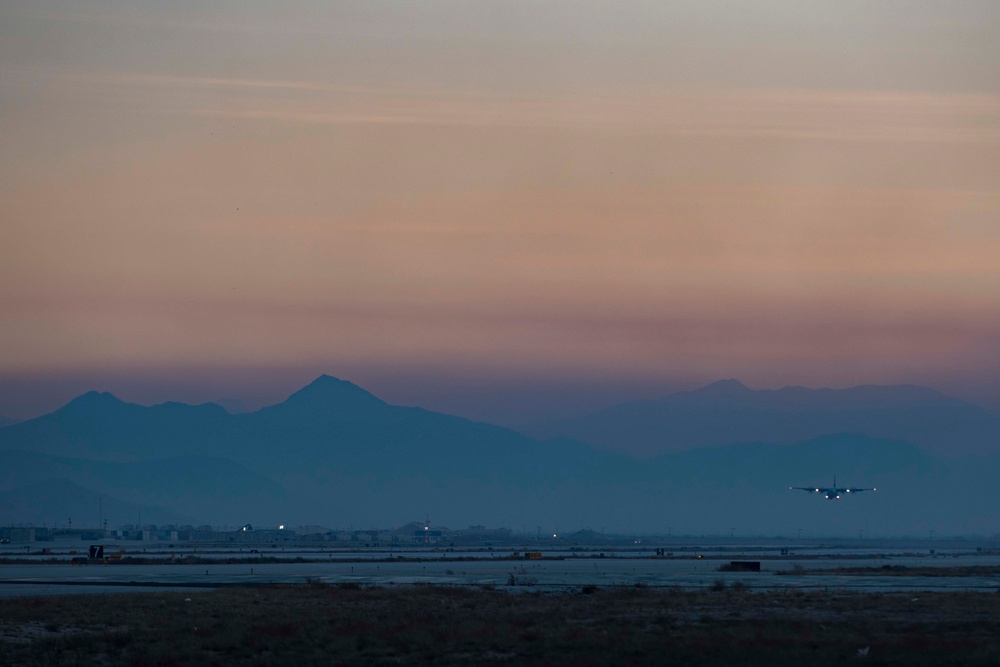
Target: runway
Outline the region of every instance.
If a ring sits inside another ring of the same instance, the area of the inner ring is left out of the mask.
[[[900,576],[829,574],[806,574],[800,570],[894,566],[934,568],[1000,565],[1000,551],[891,549],[802,547],[782,556],[777,548],[754,546],[700,548],[696,545],[676,545],[661,558],[653,549],[611,549],[596,547],[542,550],[540,560],[523,559],[524,549],[485,548],[461,550],[329,550],[280,548],[255,550],[183,545],[173,548],[128,553],[154,560],[137,564],[70,564],[74,549],[56,549],[22,564],[0,564],[0,596],[8,597],[130,591],[174,588],[191,589],[319,582],[338,585],[391,586],[427,584],[476,587],[489,586],[514,590],[565,590],[589,586],[639,586],[692,589],[738,584],[752,590],[777,589],[831,589],[881,591],[904,590],[998,590],[1000,579],[990,576]],[[762,572],[734,572],[718,571],[731,560],[759,560]],[[181,564],[170,559],[197,553],[199,563]],[[300,559],[304,562],[263,562],[272,558]]]

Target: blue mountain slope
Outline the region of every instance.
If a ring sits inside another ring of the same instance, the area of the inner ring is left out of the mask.
[[[55,412],[0,429],[0,449],[18,449],[70,456],[93,456],[124,461],[157,458],[184,453],[202,453],[202,443],[223,432],[233,417],[214,404],[194,406],[177,403],[169,403],[148,407],[123,402],[109,393],[89,392],[76,398]]]
[[[884,411],[966,407],[921,391],[833,394],[794,389],[762,395],[731,382],[667,401],[670,408],[703,414],[702,424],[719,439],[733,432],[732,415],[782,437],[733,446],[747,437],[734,437],[722,446],[701,448],[639,461],[570,440],[539,441],[506,429],[420,409],[389,405],[350,383],[323,376],[281,404],[248,414],[230,415],[216,406],[161,405],[149,408],[123,403],[108,395],[87,394],[53,414],[0,430],[0,470],[10,470],[7,485],[22,471],[36,470],[39,482],[56,475],[130,501],[157,502],[178,510],[196,509],[198,522],[237,523],[248,514],[276,521],[338,525],[398,525],[429,515],[439,521],[495,525],[666,530],[668,526],[699,533],[729,530],[789,532],[801,524],[841,531],[915,528],[933,522],[979,530],[1000,514],[980,469],[951,460],[944,464],[925,449],[898,439],[845,435],[796,439],[787,424],[769,424],[774,415],[858,415],[859,406],[880,405]],[[842,482],[886,487],[873,500],[865,494],[836,511],[787,486],[830,482],[835,473]]]
[[[138,505],[158,505],[189,516],[202,515],[219,523],[245,523],[250,517],[258,521],[280,521],[292,508],[310,504],[304,496],[286,490],[280,483],[228,460],[210,457],[185,457],[139,462],[106,461],[56,456],[32,452],[0,451],[0,492],[28,484],[43,484],[54,479],[62,479]]]
[[[711,445],[756,441],[791,443],[837,433],[859,433],[874,437],[908,441],[941,455],[980,454],[1000,448],[1000,418],[973,405],[926,388],[911,386],[863,386],[841,390],[788,387],[775,391],[754,391],[732,379],[711,384],[697,391],[672,394],[661,399],[623,404],[573,420],[535,426],[531,432],[542,437],[562,436],[646,457],[661,453]]]
[[[198,488],[187,471],[168,470],[161,459],[196,455],[230,460],[300,493],[321,500],[310,508],[310,520],[329,522],[339,514],[370,515],[376,508],[411,507],[433,496],[442,505],[453,506],[461,492],[470,514],[519,503],[529,506],[551,506],[569,496],[565,488],[594,488],[617,478],[626,484],[634,472],[627,458],[568,441],[540,442],[506,429],[415,408],[391,406],[350,383],[323,376],[279,405],[248,414],[231,415],[214,406],[166,404],[149,408],[125,403],[107,394],[88,393],[50,415],[0,431],[0,452],[18,450],[68,458],[118,462],[120,468],[94,467],[106,488],[160,489],[167,479],[177,479]],[[219,498],[233,498],[237,492],[219,483]]]
[[[925,535],[930,528],[950,533],[990,535],[997,530],[998,505],[990,480],[999,462],[996,455],[978,459],[940,459],[909,443],[854,435],[834,435],[794,444],[753,443],[702,448],[664,455],[645,463],[663,480],[661,515],[679,530],[698,531],[698,526],[728,526],[739,532],[789,535],[801,528],[808,534],[874,535],[898,534]],[[790,486],[830,485],[835,474],[838,484],[878,488],[878,492],[867,492],[833,501],[797,490],[789,490]]]
[[[346,474],[367,468],[385,479],[411,473],[459,476],[472,479],[512,478],[528,483],[542,478],[614,475],[625,459],[568,441],[541,442],[503,428],[420,409],[389,405],[353,384],[324,375],[282,403],[248,414],[230,415],[216,405],[190,406],[173,403],[147,407],[122,402],[109,394],[86,393],[52,414],[0,430],[0,450],[19,450],[73,457],[123,461],[141,461],[191,455],[224,457],[245,465],[262,474],[308,472],[320,467]]]
[[[707,484],[717,487],[736,486],[770,491],[783,490],[789,486],[830,485],[835,474],[842,482],[860,486],[870,486],[893,474],[909,474],[930,480],[941,476],[947,469],[946,465],[915,446],[905,442],[870,438],[866,436],[844,434],[827,436],[793,444],[749,443],[700,448],[664,455],[645,464],[656,470],[660,480],[680,487]]]
[[[122,500],[99,490],[85,487],[70,480],[57,478],[29,484],[0,492],[0,521],[6,524],[53,525],[62,527],[67,525],[70,518],[74,528],[100,528],[103,519],[107,519],[109,528],[141,520],[143,524],[188,524],[193,522],[192,517],[176,511],[151,504],[138,504]]]

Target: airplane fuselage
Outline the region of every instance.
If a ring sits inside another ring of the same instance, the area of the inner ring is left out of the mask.
[[[856,493],[864,491],[875,491],[878,489],[872,488],[848,487],[836,487],[836,477],[834,477],[834,484],[830,487],[788,487],[791,489],[797,489],[812,493],[823,493],[826,500],[839,500],[844,494]]]

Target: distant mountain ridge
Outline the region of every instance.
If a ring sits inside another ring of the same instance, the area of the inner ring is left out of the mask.
[[[122,401],[111,394],[92,391],[75,398],[54,412],[0,429],[0,449],[18,449],[67,456],[93,456],[113,460],[139,460],[145,458],[162,458],[165,452],[198,454],[204,450],[193,442],[219,430],[232,416],[219,406],[210,403],[196,406],[172,402],[147,407]]]
[[[942,455],[978,453],[1000,449],[1000,418],[976,406],[928,388],[909,385],[882,386],[866,385],[845,389],[811,389],[791,386],[776,390],[752,390],[736,380],[723,380],[694,391],[676,393],[654,400],[625,403],[574,419],[536,425],[528,432],[537,437],[566,437],[641,456],[653,456],[666,452],[738,442],[795,442],[835,433],[863,433],[873,437],[905,440]]]
[[[822,388],[816,389],[792,385],[776,390],[753,390],[734,378],[714,382],[694,391],[680,392],[650,401],[635,403],[690,403],[721,404],[726,403],[764,407],[814,406],[818,408],[833,409],[851,407],[880,408],[896,406],[944,405],[955,406],[971,406],[967,402],[947,395],[930,388],[913,385],[862,385],[841,389]]]
[[[301,521],[329,524],[331,513],[362,521],[374,507],[410,511],[416,497],[426,507],[452,507],[458,494],[471,496],[463,504],[472,514],[493,515],[499,501],[505,508],[551,505],[560,488],[610,479],[627,468],[627,459],[577,443],[537,441],[508,429],[416,408],[392,406],[351,383],[323,375],[284,402],[247,414],[230,414],[214,403],[197,406],[169,403],[146,407],[126,403],[108,394],[88,392],[50,414],[0,430],[0,458],[22,451],[69,459],[137,466],[168,459],[210,457],[229,460],[312,501],[298,503]],[[168,473],[178,478],[174,488],[182,494],[185,482],[199,475],[194,461],[187,472],[175,469]]]
[[[593,422],[576,423],[579,438],[538,439],[500,427],[422,409],[391,405],[352,383],[322,375],[283,402],[251,413],[232,414],[215,404],[190,405],[169,402],[149,407],[126,403],[107,393],[87,392],[50,414],[0,429],[0,494],[26,485],[44,495],[45,484],[70,484],[138,506],[158,506],[175,516],[193,516],[197,522],[260,522],[400,525],[429,514],[451,524],[641,527],[645,529],[688,526],[692,532],[728,529],[736,523],[759,530],[780,530],[803,524],[850,530],[847,522],[881,522],[895,531],[947,519],[959,506],[963,530],[986,530],[998,516],[991,475],[1000,459],[944,462],[932,437],[930,447],[903,432],[918,436],[971,428],[985,438],[993,424],[975,407],[927,389],[916,387],[860,387],[849,390],[813,390],[796,387],[761,393],[732,380],[655,400],[618,406],[591,416]],[[788,493],[788,486],[826,482],[835,474],[848,483],[885,486],[876,500],[863,499],[834,511]],[[641,451],[643,434],[674,435],[673,447]],[[59,498],[39,497],[39,503],[60,516]],[[630,446],[648,457],[640,462],[623,454]],[[64,504],[80,494],[66,492]]]

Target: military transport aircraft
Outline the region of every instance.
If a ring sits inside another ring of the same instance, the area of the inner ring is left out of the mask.
[[[836,476],[834,476],[833,485],[830,487],[789,487],[790,490],[796,489],[812,493],[824,493],[826,499],[831,500],[840,499],[842,494],[858,493],[865,491],[878,491],[874,488],[838,487],[836,481]]]

